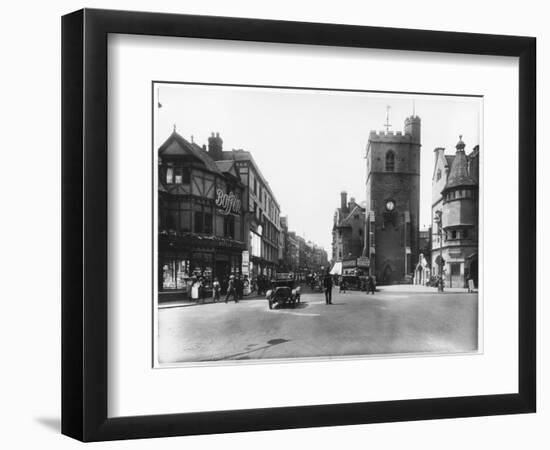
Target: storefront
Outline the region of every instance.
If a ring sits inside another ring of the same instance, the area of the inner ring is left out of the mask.
[[[159,241],[159,272],[158,276],[159,288],[159,300],[177,297],[185,299],[189,297],[191,285],[194,279],[203,279],[203,284],[208,295],[215,277],[220,282],[223,292],[225,292],[229,275],[241,275],[242,265],[242,252],[244,248],[244,243],[239,243],[221,238],[212,237],[208,239],[190,236],[177,239],[160,236]]]

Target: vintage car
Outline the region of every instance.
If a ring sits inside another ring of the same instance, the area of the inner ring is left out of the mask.
[[[296,304],[300,302],[300,287],[296,285],[293,275],[288,273],[277,273],[275,278],[272,282],[272,286],[266,293],[266,297],[268,301],[269,309],[272,309],[275,304],[279,306],[289,304],[294,308]]]

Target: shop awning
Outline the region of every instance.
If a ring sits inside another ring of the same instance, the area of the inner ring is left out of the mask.
[[[342,263],[340,262],[336,262],[332,268],[330,272],[331,275],[341,275],[342,273]]]

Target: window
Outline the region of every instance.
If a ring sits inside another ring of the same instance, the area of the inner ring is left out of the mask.
[[[198,233],[212,234],[212,213],[206,213],[198,211],[195,211],[194,230],[197,234]]]
[[[442,170],[438,169],[436,178],[438,182],[441,178],[441,171]]]
[[[395,168],[395,156],[394,152],[390,150],[386,154],[386,171],[391,172],[393,172]]]
[[[173,168],[169,167],[168,166],[166,173],[166,183],[168,184],[172,184],[173,182]]]
[[[456,239],[457,237],[457,232],[456,230],[452,230],[451,233],[451,239]]]
[[[233,216],[225,216],[224,219],[224,237],[230,238],[233,239],[235,234],[235,220]]]
[[[469,230],[465,229],[462,231],[462,235],[463,239],[468,239],[468,231]]]

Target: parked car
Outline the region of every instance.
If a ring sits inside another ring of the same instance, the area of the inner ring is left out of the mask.
[[[288,273],[277,273],[275,278],[272,282],[271,288],[267,291],[266,296],[269,306],[271,310],[276,303],[279,306],[289,304],[294,308],[300,301],[300,287],[296,285],[293,275]]]

